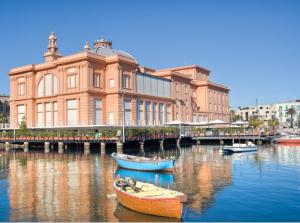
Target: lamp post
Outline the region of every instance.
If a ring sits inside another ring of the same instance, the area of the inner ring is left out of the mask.
[[[124,144],[125,142],[125,110],[124,95],[124,84],[123,71],[121,74],[121,81],[122,85],[121,83],[122,93],[122,140]]]

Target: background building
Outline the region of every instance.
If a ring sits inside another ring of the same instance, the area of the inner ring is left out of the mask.
[[[9,73],[10,78],[11,102],[11,127],[18,127],[24,117],[28,127],[47,127],[70,126],[101,125],[120,125],[124,123],[128,125],[160,125],[175,120],[194,122],[218,119],[229,121],[229,89],[224,86],[210,82],[209,77],[210,71],[195,65],[158,70],[145,67],[140,67],[136,59],[128,53],[112,48],[112,42],[104,39],[95,41],[92,49],[86,41],[83,51],[69,56],[63,56],[58,52],[55,33],[50,33],[48,51],[44,54],[45,62],[41,64],[29,65],[12,69]]]
[[[248,121],[253,116],[258,116],[262,120],[267,121],[273,118],[274,117],[278,119],[281,127],[289,127],[291,122],[290,121],[291,116],[292,115],[288,114],[289,109],[294,108],[295,112],[293,115],[293,122],[294,126],[298,126],[299,128],[300,116],[300,100],[293,100],[285,102],[284,102],[267,105],[261,105],[244,107],[240,107],[235,111],[236,115],[238,115],[243,119],[241,120]]]

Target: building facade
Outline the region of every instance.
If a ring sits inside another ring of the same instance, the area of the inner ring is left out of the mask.
[[[45,62],[40,64],[23,66],[12,69],[9,73],[10,79],[11,123],[11,127],[17,128],[23,118],[25,119],[28,127],[51,127],[97,125],[126,125],[160,125],[175,120],[194,122],[221,119],[225,121],[229,121],[229,88],[209,81],[209,71],[196,65],[159,70],[139,66],[137,60],[128,53],[112,48],[112,42],[104,39],[95,41],[92,49],[86,41],[83,51],[69,56],[63,56],[58,52],[55,33],[50,33],[48,51],[44,54]]]
[[[272,117],[276,116],[276,114],[275,107],[272,105],[258,105],[256,106],[238,107],[238,109],[236,111],[236,115],[239,115],[245,121],[249,121],[250,118],[254,116],[257,116],[261,119],[259,120],[267,121],[271,119],[272,119]]]
[[[293,120],[294,126],[298,126],[299,128],[300,116],[300,100],[293,100],[285,102],[284,102],[266,105],[262,105],[243,107],[238,107],[235,114],[241,116],[244,121],[249,121],[249,119],[253,116],[257,116],[261,119],[259,120],[267,121],[273,118],[274,117],[278,119],[281,127],[289,127],[290,125],[290,121],[291,117],[288,113],[288,112],[290,108],[294,108],[295,112],[295,114],[293,114]]]
[[[300,115],[300,100],[293,100],[291,101],[290,101],[279,103],[273,105],[276,112],[276,118],[278,119],[282,126],[286,127],[290,126],[290,122],[291,116],[288,112],[290,108],[294,108],[295,112],[295,114],[293,114],[293,125],[298,127],[299,129]]]

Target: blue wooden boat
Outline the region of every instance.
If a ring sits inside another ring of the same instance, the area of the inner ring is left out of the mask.
[[[130,177],[131,178],[136,180],[137,181],[145,182],[149,183],[163,187],[169,188],[170,185],[173,185],[175,180],[174,177],[173,173],[169,172],[149,172],[125,169],[123,168],[118,168],[115,173],[116,178],[118,176],[122,178]]]
[[[128,155],[124,154],[112,153],[112,156],[115,160],[118,166],[122,168],[135,170],[146,171],[173,171],[174,166],[175,162],[175,159],[159,159],[149,158],[137,156]]]

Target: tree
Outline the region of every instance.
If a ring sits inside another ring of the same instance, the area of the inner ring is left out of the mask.
[[[262,124],[262,121],[256,116],[252,116],[251,118],[250,116],[249,125],[255,129],[255,130],[259,128]]]
[[[272,119],[268,120],[268,125],[275,133],[275,131],[279,125],[279,121],[276,117],[272,117]]]
[[[8,120],[5,114],[4,113],[0,113],[0,123],[7,123],[8,121]]]
[[[293,117],[296,113],[295,109],[293,108],[295,107],[292,107],[288,109],[287,114],[291,116],[290,117],[291,128],[293,128],[293,120],[294,122]]]
[[[19,131],[22,136],[26,135],[27,132],[28,134],[28,130],[26,122],[25,116],[23,116],[21,122],[20,121]]]

